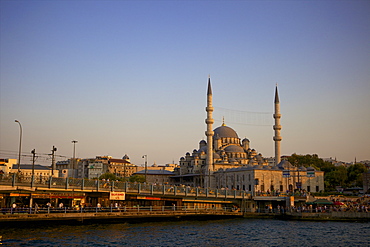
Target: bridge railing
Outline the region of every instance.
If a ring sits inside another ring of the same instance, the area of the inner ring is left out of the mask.
[[[162,185],[142,183],[132,183],[128,182],[77,178],[63,178],[48,176],[41,176],[37,175],[29,176],[25,176],[21,174],[14,173],[12,174],[0,174],[0,185],[9,185],[13,187],[19,186],[30,187],[39,187],[52,189],[56,188],[61,189],[71,189],[88,190],[105,192],[114,191],[120,191],[143,194],[158,195],[190,196],[199,197],[228,198],[246,199],[251,198],[251,194],[244,191],[236,190],[219,189],[211,188],[197,188],[188,186]]]
[[[56,214],[87,213],[105,213],[110,212],[121,213],[146,212],[190,212],[188,213],[195,212],[203,211],[214,212],[237,212],[235,208],[229,207],[220,207],[216,208],[202,207],[176,206],[139,206],[131,207],[121,206],[117,207],[112,205],[109,207],[81,207],[77,208],[69,207],[60,207],[56,208],[52,207],[46,207],[40,208],[36,207],[10,208],[0,208],[1,215],[18,214]]]

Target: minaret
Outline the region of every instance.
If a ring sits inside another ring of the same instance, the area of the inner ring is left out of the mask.
[[[280,104],[279,102],[278,89],[276,84],[275,97],[275,102],[274,100],[275,107],[275,111],[273,115],[273,117],[275,120],[275,124],[273,127],[275,134],[273,138],[273,139],[275,143],[275,165],[277,165],[280,163],[281,159],[280,143],[282,139],[282,138],[280,135],[281,128],[280,121],[281,116],[280,111]]]
[[[207,175],[207,178],[205,178],[205,187],[211,187],[211,177],[210,177],[214,170],[213,165],[213,134],[214,136],[213,127],[214,119],[212,118],[212,114],[214,109],[212,105],[212,92],[210,78],[209,76],[208,80],[207,101],[207,105],[206,109],[207,115],[205,122],[207,125],[207,129],[205,133],[207,137],[207,153],[206,166],[206,170],[205,174]]]

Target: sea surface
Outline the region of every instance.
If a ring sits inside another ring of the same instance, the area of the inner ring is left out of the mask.
[[[223,220],[194,220],[126,223],[80,224],[75,225],[59,224],[52,224],[47,222],[28,224],[23,223],[18,225],[9,226],[0,222],[1,245],[6,246],[200,246],[309,246],[370,246],[370,223],[358,222],[333,222],[287,221],[267,219],[225,219]]]

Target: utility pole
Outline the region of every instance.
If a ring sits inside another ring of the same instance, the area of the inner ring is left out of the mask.
[[[75,140],[72,141],[74,147],[73,150],[73,156],[72,165],[72,169],[76,169],[76,167],[74,166],[76,166],[75,151],[75,144],[79,142]]]
[[[34,148],[31,152],[32,154],[32,176],[34,176],[34,171],[35,159],[36,153]]]
[[[54,170],[56,170],[55,163],[55,153],[57,150],[57,149],[54,145],[51,151],[52,151],[52,155],[51,153],[52,157],[52,177],[54,174]]]
[[[145,158],[145,182],[147,182],[147,155],[143,155],[142,158]]]
[[[20,132],[19,150],[18,155],[18,175],[20,172],[21,156],[22,138],[22,126],[20,122],[21,121],[15,120],[15,122],[19,124]]]

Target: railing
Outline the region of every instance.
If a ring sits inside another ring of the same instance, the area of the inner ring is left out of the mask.
[[[124,206],[119,207],[111,206],[109,207],[82,207],[78,208],[64,207],[59,208],[49,207],[37,208],[33,207],[27,208],[28,207],[20,208],[0,208],[0,213],[3,215],[17,214],[15,215],[24,214],[57,214],[86,213],[97,213],[95,214],[104,213],[130,213],[143,212],[147,213],[154,212],[173,212],[177,213],[182,212],[208,212],[212,213],[223,212],[236,212],[235,208],[227,207],[209,208],[211,207],[199,207],[177,206],[142,206],[128,207]]]
[[[15,173],[13,174],[0,174],[0,185],[6,185],[14,187],[21,186],[33,188],[64,189],[83,190],[106,192],[110,191],[135,193],[147,195],[164,195],[185,196],[202,197],[246,199],[251,198],[251,194],[244,191],[236,190],[205,188],[198,188],[182,185],[178,186],[170,185],[161,185],[142,183],[135,183],[92,179],[72,178],[60,178],[49,176],[37,176],[39,175],[28,176],[20,175]]]

